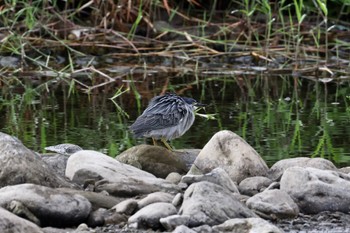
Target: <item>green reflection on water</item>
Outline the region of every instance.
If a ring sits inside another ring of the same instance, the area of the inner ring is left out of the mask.
[[[249,144],[253,146],[269,165],[281,159],[300,156],[315,157],[322,157],[330,159],[339,166],[350,165],[350,152],[348,135],[350,135],[350,97],[349,82],[325,84],[307,80],[281,76],[277,77],[196,77],[186,76],[178,79],[170,79],[169,86],[175,90],[181,90],[186,86],[190,85],[192,89],[185,89],[184,95],[193,97],[201,102],[209,104],[207,108],[207,113],[217,113],[217,119],[209,121],[203,118],[197,118],[192,128],[182,137],[173,141],[172,145],[176,148],[202,148],[211,137],[219,130],[228,129],[243,137]],[[145,141],[133,139],[127,127],[135,120],[141,110],[145,108],[149,99],[153,96],[160,93],[160,89],[154,88],[146,94],[137,86],[133,86],[132,91],[123,94],[115,100],[130,118],[118,111],[110,99],[116,91],[90,93],[89,95],[76,92],[68,96],[69,87],[62,84],[47,92],[43,91],[39,93],[33,86],[20,91],[2,89],[0,100],[0,131],[17,136],[28,147],[39,152],[44,152],[44,147],[62,143],[74,143],[86,149],[93,149],[114,156],[128,148]],[[135,99],[134,93],[143,93],[143,99]]]

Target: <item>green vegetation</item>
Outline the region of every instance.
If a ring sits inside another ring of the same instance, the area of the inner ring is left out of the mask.
[[[349,57],[348,50],[349,24],[344,20],[349,16],[350,2],[346,1],[307,0],[277,1],[260,0],[252,1],[210,1],[206,3],[195,0],[178,2],[151,0],[127,1],[123,0],[115,1],[43,1],[35,0],[30,2],[18,0],[6,0],[0,9],[1,38],[0,55],[18,55],[21,59],[20,73],[28,69],[37,71],[41,74],[50,71],[52,75],[69,77],[74,80],[73,74],[87,72],[98,76],[111,74],[103,69],[98,71],[88,69],[96,62],[103,62],[104,57],[114,58],[129,66],[131,62],[139,67],[153,68],[154,64],[159,64],[159,59],[166,61],[161,70],[168,72],[202,72],[208,69],[208,64],[217,63],[217,68],[232,67],[232,61],[249,56],[256,65],[267,67],[266,73],[292,70],[296,75],[315,74],[327,68],[333,78],[346,75],[348,70],[343,70],[340,63]],[[77,70],[79,57],[89,55],[95,58],[86,63],[83,70]],[[64,58],[61,64],[57,64],[58,54]],[[180,68],[179,65],[186,65],[186,70]],[[3,73],[9,70],[2,69]]]
[[[288,76],[269,77],[257,75],[243,79],[233,76],[209,77],[198,79],[198,87],[186,93],[207,104],[206,113],[217,113],[215,121],[198,117],[190,132],[171,142],[175,148],[201,148],[218,130],[227,129],[233,131],[247,140],[263,157],[270,164],[280,159],[299,156],[317,156],[329,159],[340,165],[350,164],[349,158],[348,141],[350,116],[349,109],[350,103],[349,92],[349,82],[342,84],[329,83],[325,84],[304,79],[297,82]],[[56,88],[44,95],[39,95],[32,91],[28,91],[24,94],[6,93],[0,100],[0,127],[2,131],[18,136],[27,145],[34,150],[43,152],[43,148],[49,145],[68,142],[77,144],[87,149],[99,150],[112,156],[116,156],[127,148],[144,141],[132,139],[127,127],[139,114],[137,106],[141,106],[141,111],[149,100],[145,97],[136,100],[132,91],[123,92],[121,88],[112,93],[92,93],[88,95],[77,92],[69,95],[70,86],[66,84]],[[171,89],[180,90],[187,86],[197,82],[195,77],[188,75],[178,79],[177,83],[173,83]],[[162,86],[158,86],[148,92],[149,98],[161,92]],[[161,75],[153,78],[150,82],[160,83],[166,77]],[[7,97],[12,94],[12,98]]]
[[[212,104],[207,113],[217,113],[215,120],[200,119],[198,123],[203,129],[196,129],[198,141],[206,142],[212,133],[220,129],[231,129],[246,139],[269,161],[292,156],[320,156],[330,158],[339,163],[347,163],[345,143],[339,137],[339,124],[347,131],[347,126],[342,124],[350,120],[349,77],[350,44],[349,40],[350,26],[347,20],[350,13],[350,2],[346,0],[293,0],[271,1],[265,0],[245,1],[204,1],[192,0],[176,2],[167,0],[109,1],[43,1],[5,0],[0,7],[0,109],[2,124],[0,129],[17,136],[40,151],[47,145],[73,141],[88,148],[103,148],[114,156],[137,142],[130,137],[126,125],[140,113],[150,98],[157,94],[169,91],[190,95]],[[175,140],[175,147],[188,147],[189,136],[185,135],[183,140]],[[234,99],[230,99],[234,85],[236,93]],[[76,109],[80,102],[84,104]]]

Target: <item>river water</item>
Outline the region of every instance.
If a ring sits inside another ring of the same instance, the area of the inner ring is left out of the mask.
[[[166,91],[194,98],[208,106],[199,113],[215,114],[215,120],[210,120],[197,116],[194,125],[185,135],[172,141],[172,146],[178,149],[187,148],[202,148],[215,133],[223,129],[231,130],[245,139],[270,165],[281,159],[300,156],[315,157],[323,157],[331,160],[338,166],[350,165],[350,85],[349,81],[324,82],[288,76],[231,75],[205,76],[184,75],[180,77],[173,77],[157,75],[149,75],[143,78],[130,76],[127,79],[96,88],[88,93],[81,90],[77,84],[74,92],[68,82],[58,81],[43,88],[38,84],[28,84],[29,88],[1,89],[0,102],[0,131],[16,136],[29,148],[39,152],[45,152],[44,147],[62,143],[74,143],[86,149],[98,150],[114,157],[134,144],[151,143],[142,139],[135,140],[129,132],[128,127],[144,109],[152,97]],[[113,100],[124,112],[123,114],[110,99],[118,89],[129,90]]]

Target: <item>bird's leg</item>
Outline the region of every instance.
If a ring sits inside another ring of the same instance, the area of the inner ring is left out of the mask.
[[[173,151],[173,148],[167,143],[166,139],[162,138],[161,139],[161,140],[168,150]]]
[[[156,138],[155,140],[152,136],[153,144],[155,146],[157,146],[157,143]]]

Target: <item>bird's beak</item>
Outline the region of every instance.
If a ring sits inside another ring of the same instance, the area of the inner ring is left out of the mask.
[[[208,105],[206,104],[198,103],[198,102],[194,104],[194,106],[199,107],[204,107]]]
[[[206,104],[198,103],[198,102],[194,104],[194,108],[196,112],[202,109],[203,108],[204,110],[206,105],[207,106]]]

